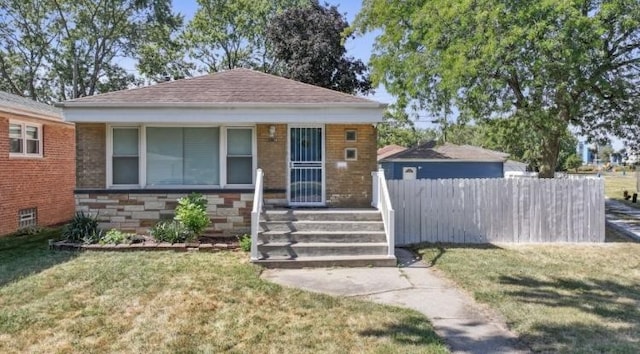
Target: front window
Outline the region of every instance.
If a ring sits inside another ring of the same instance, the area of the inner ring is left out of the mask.
[[[139,148],[138,139],[139,133],[138,128],[113,128],[113,145],[112,168],[112,183],[115,185],[137,185],[139,182]]]
[[[253,162],[252,153],[253,149],[252,142],[252,129],[240,128],[231,128],[227,130],[227,184],[251,184],[253,180]]]
[[[38,125],[26,123],[12,122],[9,125],[9,150],[11,155],[16,156],[27,156],[38,157],[42,156],[42,127]]]
[[[180,127],[142,126],[140,127],[111,127],[111,157],[110,186],[121,187],[187,187],[200,186],[204,187],[247,186],[252,184],[256,156],[254,152],[255,146],[254,127]]]
[[[147,161],[146,171],[147,175],[147,185],[219,185],[219,128],[193,128],[171,127],[148,127],[146,131]]]

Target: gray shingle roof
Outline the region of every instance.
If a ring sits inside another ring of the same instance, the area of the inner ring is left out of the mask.
[[[407,150],[388,156],[385,160],[400,159],[420,159],[427,160],[431,159],[454,160],[477,161],[505,161],[509,155],[505,153],[468,145],[458,145],[447,143],[438,146],[435,141],[430,141]]]
[[[166,82],[139,88],[118,91],[92,96],[84,97],[64,102],[62,106],[85,105],[90,105],[145,104],[149,105],[166,103],[197,104],[310,104],[365,104],[375,106],[380,104],[374,101],[352,95],[307,84],[260,72],[247,69],[240,68],[197,77]]]
[[[62,115],[62,111],[58,108],[54,107],[50,105],[38,102],[31,99],[1,91],[0,92],[0,108],[6,108],[39,114],[61,119]]]

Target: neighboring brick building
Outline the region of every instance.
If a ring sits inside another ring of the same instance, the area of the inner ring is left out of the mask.
[[[75,141],[73,124],[63,122],[60,109],[28,99],[0,91],[0,235],[9,234],[23,227],[34,226],[47,226],[62,223],[69,220],[74,215],[75,205],[73,192],[75,183]]]
[[[207,198],[214,232],[225,234],[247,232],[249,227],[256,168],[264,169],[265,202],[272,205],[347,207],[366,207],[371,205],[372,171],[376,170],[376,124],[382,120],[384,105],[370,100],[246,69],[236,69],[220,73],[72,100],[62,103],[65,120],[76,123],[77,158],[76,209],[98,214],[103,226],[143,232],[159,219],[171,216],[177,198],[192,191],[202,192]]]

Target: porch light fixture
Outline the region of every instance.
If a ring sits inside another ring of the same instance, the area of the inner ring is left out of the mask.
[[[272,126],[269,126],[269,137],[270,141],[275,141],[276,139],[276,127],[274,125],[270,125]]]

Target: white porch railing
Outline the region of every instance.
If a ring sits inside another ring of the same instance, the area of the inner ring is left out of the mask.
[[[259,226],[260,216],[262,211],[263,205],[263,183],[264,175],[262,169],[257,169],[253,204],[253,208],[251,214],[251,260],[253,261],[258,260],[258,240]]]
[[[386,180],[383,169],[380,169],[376,172],[372,172],[373,186],[372,197],[372,205],[381,211],[388,245],[388,256],[394,256],[395,236],[395,218],[393,206],[392,206]]]

